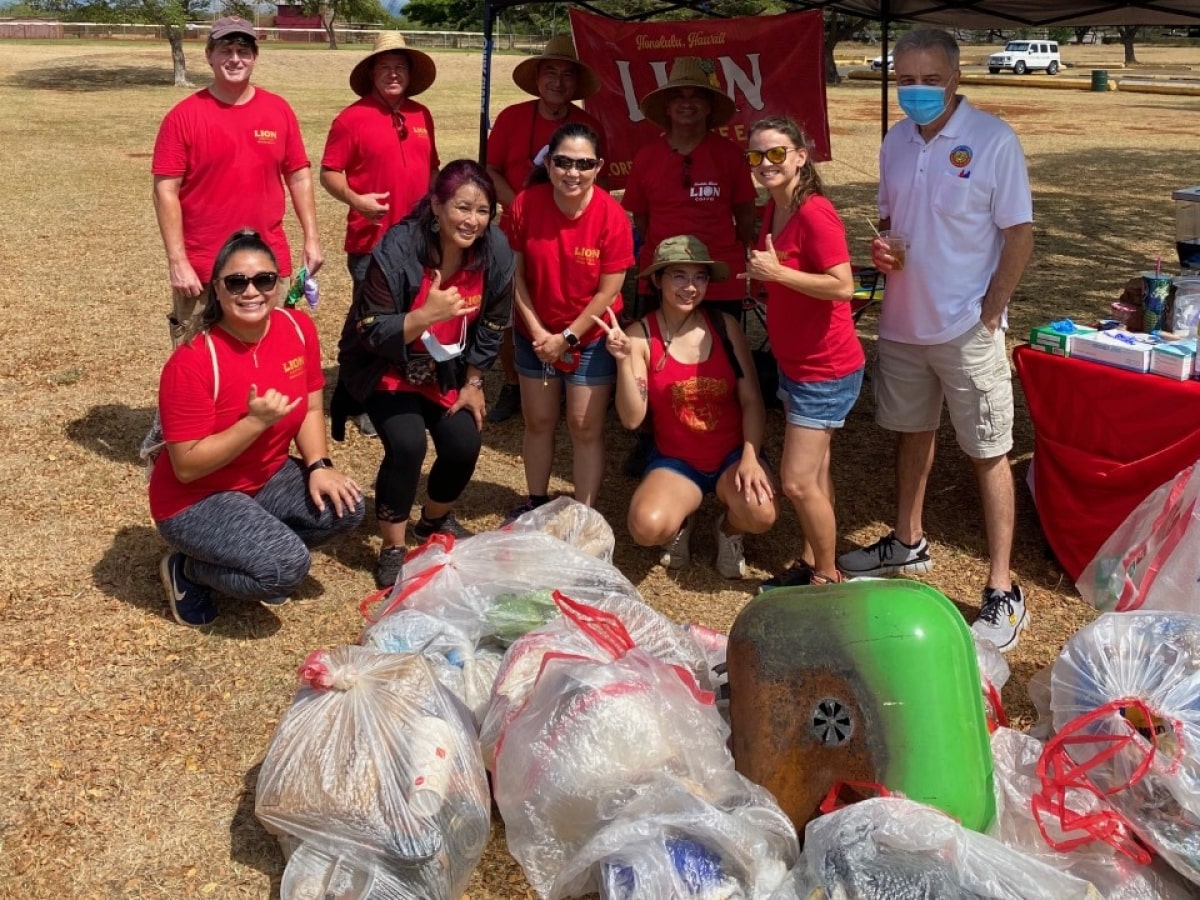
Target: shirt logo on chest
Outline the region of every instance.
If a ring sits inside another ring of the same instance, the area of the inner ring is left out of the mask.
[[[257,142],[261,144],[276,144],[278,137],[277,131],[270,129],[254,129],[254,137]]]
[[[304,370],[304,358],[302,354],[287,361],[283,364],[283,370],[285,375],[290,378],[296,378],[301,376]]]
[[[692,200],[710,201],[719,199],[721,192],[720,184],[716,182],[699,182],[690,186],[689,191],[689,198]]]

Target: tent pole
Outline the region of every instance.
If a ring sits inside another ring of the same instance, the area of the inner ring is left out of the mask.
[[[889,83],[890,79],[888,61],[889,46],[890,0],[882,0],[880,5],[881,19],[881,50],[882,54],[881,79],[881,139],[886,136],[888,129],[889,110],[888,97]]]
[[[483,165],[487,157],[487,141],[489,129],[490,79],[492,60],[495,13],[491,0],[485,0],[483,25],[484,31],[482,61],[478,161]]]

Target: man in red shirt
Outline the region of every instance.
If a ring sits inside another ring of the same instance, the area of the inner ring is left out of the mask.
[[[242,18],[226,17],[215,21],[204,53],[214,76],[212,85],[189,96],[167,112],[158,132],[152,161],[154,209],[166,252],[173,303],[169,319],[172,342],[176,344],[196,332],[216,252],[236,230],[248,227],[261,233],[278,259],[280,276],[291,276],[291,255],[282,222],[285,209],[283,187],[285,183],[303,233],[302,265],[313,275],[323,262],[310,169],[296,115],[283,98],[250,84],[258,53],[254,26]]]
[[[755,188],[740,147],[715,131],[732,120],[735,104],[708,74],[712,64],[697,57],[678,57],[672,65],[666,84],[646,95],[638,106],[645,118],[663,128],[664,134],[643,146],[634,157],[622,202],[642,240],[638,266],[643,271],[651,265],[654,250],[663,240],[681,234],[692,234],[708,247],[713,259],[727,265],[734,278],[710,285],[703,303],[740,319],[746,283],[738,278],[745,272],[747,247],[753,245]],[[652,435],[644,428],[623,467],[627,475],[640,478],[653,448]],[[652,290],[645,278],[638,283],[638,300],[627,314],[630,320],[641,318]]]
[[[558,127],[569,121],[583,122],[602,136],[600,124],[595,118],[572,102],[594,95],[600,88],[599,78],[592,69],[579,61],[571,35],[559,34],[550,38],[542,54],[525,59],[514,68],[513,79],[519,88],[536,98],[507,107],[497,116],[489,136],[487,150],[487,170],[495,185],[498,199],[504,208],[499,224],[506,235],[511,236],[511,207],[516,195],[523,189],[539,155],[548,144],[551,136]],[[504,376],[504,384],[497,402],[489,411],[488,422],[504,422],[520,411],[519,385],[510,330],[506,334],[500,355]]]
[[[345,248],[350,276],[357,287],[364,279],[372,250],[389,227],[404,218],[427,193],[439,167],[433,120],[428,108],[412,99],[428,89],[436,79],[436,65],[428,54],[406,47],[403,35],[396,31],[377,34],[372,52],[355,66],[349,77],[351,89],[361,98],[343,110],[332,123],[321,162],[320,182],[331,195],[348,206]]]

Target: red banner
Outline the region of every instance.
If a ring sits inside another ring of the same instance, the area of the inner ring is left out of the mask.
[[[596,71],[603,83],[600,91],[586,101],[586,109],[604,125],[607,185],[611,190],[623,187],[637,149],[662,131],[642,117],[638,102],[649,92],[666,84],[671,61],[680,56],[700,56],[712,82],[734,100],[736,112],[732,121],[718,131],[745,147],[750,126],[763,117],[787,114],[805,126],[814,141],[816,160],[830,160],[823,54],[823,14],[819,11],[736,18],[665,22],[622,22],[573,9],[569,10],[578,56]]]

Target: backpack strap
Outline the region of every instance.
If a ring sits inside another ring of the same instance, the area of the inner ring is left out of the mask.
[[[745,374],[735,353],[733,345],[728,333],[727,313],[718,311],[708,316],[711,327],[719,338],[738,380],[742,379]]]

